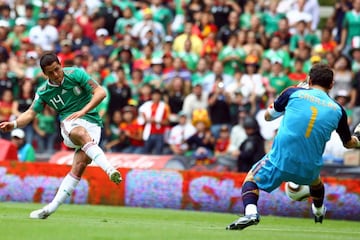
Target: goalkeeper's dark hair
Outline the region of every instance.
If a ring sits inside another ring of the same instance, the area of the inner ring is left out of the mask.
[[[44,54],[43,54],[40,59],[40,66],[43,72],[44,72],[45,68],[46,67],[50,65],[54,62],[58,63],[59,65],[60,63],[60,62],[57,56],[54,52],[48,52]]]
[[[318,85],[327,89],[329,89],[332,87],[333,79],[334,74],[333,71],[328,64],[320,63],[318,63],[313,65],[309,73],[309,77],[311,81],[312,85]]]

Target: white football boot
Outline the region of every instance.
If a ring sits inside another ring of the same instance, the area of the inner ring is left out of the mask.
[[[323,204],[320,208],[316,208],[314,204],[312,204],[312,212],[314,216],[314,219],[315,223],[322,223],[324,217],[326,212],[326,208]]]
[[[45,219],[52,214],[49,212],[44,208],[41,209],[35,210],[30,213],[30,218],[35,219]]]

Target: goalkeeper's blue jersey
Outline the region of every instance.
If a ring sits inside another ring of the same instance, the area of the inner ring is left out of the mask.
[[[277,134],[275,137],[272,148],[268,155],[271,162],[279,169],[284,172],[295,174],[302,177],[315,179],[318,175],[323,164],[322,156],[326,143],[330,138],[332,132],[336,130],[344,143],[351,139],[351,134],[347,122],[347,117],[344,109],[325,92],[318,89],[306,89],[293,87],[285,90],[274,102],[274,109],[278,112],[285,112]]]

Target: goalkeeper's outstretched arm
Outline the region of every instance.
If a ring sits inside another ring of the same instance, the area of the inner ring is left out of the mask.
[[[282,116],[284,112],[280,112],[276,111],[274,107],[274,103],[272,103],[267,109],[265,113],[265,120],[267,121],[271,121],[278,118],[278,117]]]

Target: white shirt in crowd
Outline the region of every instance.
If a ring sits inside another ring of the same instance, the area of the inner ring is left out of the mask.
[[[58,33],[57,29],[53,26],[51,25],[47,25],[43,28],[39,25],[35,25],[37,26],[32,27],[29,32],[29,36],[30,42],[40,47],[45,51],[49,51],[54,50],[54,45],[55,43],[58,39]]]

